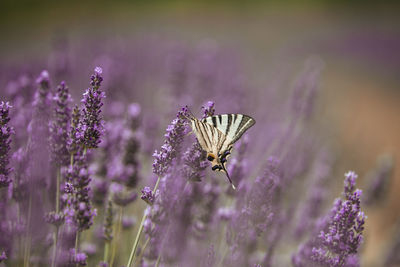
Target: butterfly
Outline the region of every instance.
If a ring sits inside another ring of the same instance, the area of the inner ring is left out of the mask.
[[[188,116],[191,122],[191,126],[202,149],[207,152],[207,158],[211,163],[213,171],[221,171],[225,173],[234,190],[235,187],[227,171],[226,166],[227,159],[231,152],[234,143],[251,127],[255,124],[255,120],[249,116],[241,114],[224,114],[218,115],[210,116],[200,120],[192,115]]]

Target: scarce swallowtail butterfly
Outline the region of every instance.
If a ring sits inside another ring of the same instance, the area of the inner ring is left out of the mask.
[[[225,173],[234,190],[235,187],[227,171],[226,165],[227,159],[231,152],[233,144],[251,127],[255,124],[255,120],[249,116],[241,114],[223,114],[219,115],[210,116],[200,120],[191,115],[189,118],[191,122],[192,129],[195,134],[200,145],[207,153],[207,159],[211,162],[213,171],[221,171]]]

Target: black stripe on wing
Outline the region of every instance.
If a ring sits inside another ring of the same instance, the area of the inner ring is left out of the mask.
[[[241,115],[242,115],[241,118],[239,125],[233,135],[229,134],[232,138],[231,144],[235,143],[238,139],[240,139],[243,134],[251,127],[255,124],[255,120],[251,117],[246,115],[238,114]]]

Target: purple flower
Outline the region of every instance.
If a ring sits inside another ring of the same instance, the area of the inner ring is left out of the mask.
[[[80,136],[80,141],[84,147],[89,149],[93,148],[97,148],[100,142],[101,142],[100,138],[104,131],[104,122],[101,116],[101,108],[103,105],[103,100],[105,97],[105,93],[100,90],[100,86],[103,79],[101,75],[102,71],[100,67],[96,67],[95,74],[91,76],[91,81],[90,83],[91,87],[89,87],[83,95],[83,99],[81,101],[84,106],[82,110],[82,115],[81,120],[79,126]]]
[[[70,130],[68,136],[67,142],[67,146],[69,153],[73,155],[77,153],[81,148],[79,144],[79,140],[81,136],[81,130],[79,125],[81,117],[80,109],[76,104],[72,112]]]
[[[73,188],[71,193],[67,193],[68,196],[67,205],[64,211],[65,213],[66,222],[76,227],[78,231],[82,231],[90,228],[93,223],[93,219],[96,214],[96,210],[92,208],[90,197],[91,193],[91,189],[89,185],[90,181],[91,181],[87,167],[86,158],[78,153],[74,159],[73,165],[68,168],[66,176],[67,183],[71,184]]]
[[[122,227],[125,229],[129,229],[133,227],[136,223],[136,221],[135,217],[129,216],[123,216],[122,219]]]
[[[9,115],[9,111],[11,107],[8,102],[1,102],[0,105],[0,189],[3,187],[8,187],[11,181],[9,175],[11,170],[12,169],[8,167],[10,160],[9,156],[11,140],[11,135],[14,131],[12,127],[8,124],[10,120]]]
[[[141,199],[143,200],[150,205],[153,205],[155,199],[155,195],[150,188],[151,187],[145,187],[141,190],[142,196],[141,194]]]
[[[51,158],[54,163],[60,166],[65,166],[69,164],[70,158],[67,147],[68,135],[71,117],[71,110],[69,104],[71,101],[71,97],[69,93],[68,88],[65,82],[61,82],[57,89],[57,92],[53,99],[56,105],[54,111],[54,115],[53,119],[50,124],[50,148],[52,153]]]
[[[171,124],[167,126],[165,137],[167,138],[159,151],[156,150],[153,155],[154,159],[153,166],[153,171],[158,177],[165,175],[168,171],[171,166],[172,162],[180,151],[181,145],[186,132],[187,121],[181,116],[187,113],[187,107],[183,107],[177,114],[177,118],[173,120]]]
[[[213,116],[215,113],[215,109],[214,107],[215,105],[213,101],[209,101],[204,105],[202,106],[203,112],[203,118],[210,117],[208,116]]]
[[[69,259],[70,264],[72,264],[82,266],[86,266],[87,264],[87,255],[85,253],[81,252],[75,252],[75,249],[70,249],[70,254],[69,252],[70,260]]]
[[[3,261],[7,260],[7,257],[5,251],[3,251],[0,256],[0,263]]]
[[[50,80],[48,71],[47,70],[43,70],[40,74],[36,80],[36,83],[42,86],[48,86]]]
[[[63,224],[64,222],[64,214],[62,213],[50,212],[45,215],[45,221],[50,224],[57,226],[59,226]]]
[[[363,234],[365,219],[366,217],[361,209],[360,201],[361,195],[361,190],[355,188],[355,181],[357,176],[354,172],[350,171],[345,175],[343,199],[339,198],[335,200],[334,205],[327,217],[325,217],[319,232],[316,232],[314,237],[300,246],[298,253],[292,257],[292,261],[295,266],[308,266],[314,264],[333,266],[343,266],[349,259],[349,257],[356,257],[359,248],[363,240]]]
[[[196,141],[184,154],[183,159],[185,164],[183,169],[184,175],[188,181],[202,181],[204,174],[205,169],[209,166],[209,164],[206,159],[206,152],[201,148],[200,144]]]

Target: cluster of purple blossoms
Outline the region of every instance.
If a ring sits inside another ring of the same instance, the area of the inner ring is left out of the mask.
[[[79,232],[90,228],[93,223],[93,219],[96,214],[96,210],[92,208],[90,199],[91,189],[89,186],[90,181],[91,181],[86,161],[87,160],[85,156],[79,153],[75,155],[73,165],[68,167],[66,175],[66,187],[65,192],[68,194],[66,208],[64,209],[66,222],[74,226]]]
[[[59,166],[67,166],[70,162],[70,157],[69,152],[67,146],[69,129],[70,125],[71,117],[71,110],[69,105],[72,100],[67,86],[65,82],[61,82],[59,86],[57,87],[57,91],[53,99],[55,103],[55,108],[54,117],[50,124],[50,147],[52,154],[51,153],[53,163]]]
[[[1,102],[0,105],[0,188],[6,187],[10,184],[11,180],[9,176],[11,169],[9,166],[9,154],[11,147],[10,148],[11,140],[11,134],[14,132],[12,127],[8,124],[10,119],[9,115],[9,111],[11,107],[8,102]]]
[[[95,74],[91,76],[91,81],[90,83],[91,87],[89,87],[83,95],[83,99],[81,101],[85,107],[82,110],[82,115],[78,131],[80,142],[84,148],[88,149],[97,148],[100,142],[101,142],[100,138],[104,131],[104,122],[101,117],[101,108],[103,105],[103,100],[105,97],[105,93],[100,90],[100,86],[103,79],[101,75],[103,70],[99,67],[95,67]]]
[[[153,166],[153,173],[160,177],[167,173],[171,166],[172,162],[180,151],[180,148],[187,129],[187,122],[184,116],[186,116],[188,111],[186,107],[184,107],[178,112],[177,116],[167,128],[166,131],[164,144],[161,147],[160,151],[155,151],[153,155],[154,159]]]
[[[320,266],[358,266],[356,257],[360,246],[363,241],[363,234],[365,219],[366,217],[361,209],[361,197],[362,191],[355,188],[355,181],[357,176],[354,172],[350,171],[345,176],[343,199],[339,198],[335,200],[334,205],[328,215],[320,223],[319,232],[316,237],[311,239],[301,246],[297,254],[294,255],[292,259],[294,266],[308,266],[313,264]]]

